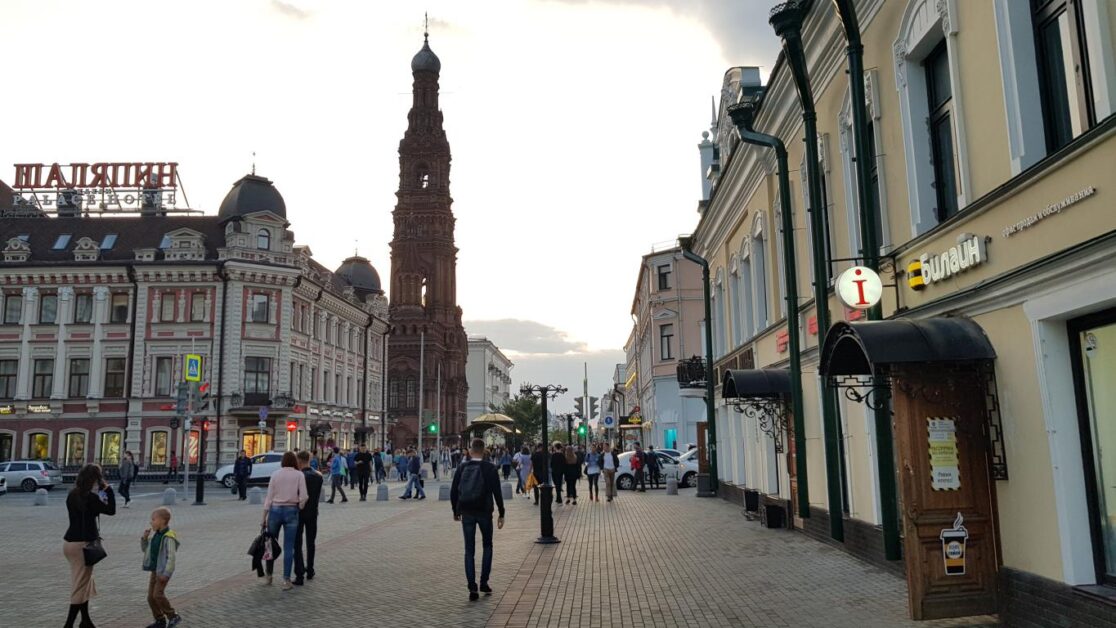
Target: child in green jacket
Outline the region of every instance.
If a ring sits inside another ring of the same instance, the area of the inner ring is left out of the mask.
[[[155,620],[148,628],[169,628],[179,625],[181,618],[167,600],[165,589],[175,569],[175,562],[179,541],[175,532],[169,528],[171,513],[168,508],[158,507],[151,514],[151,527],[145,531],[141,539],[141,548],[144,554],[142,570],[151,572],[147,599]]]

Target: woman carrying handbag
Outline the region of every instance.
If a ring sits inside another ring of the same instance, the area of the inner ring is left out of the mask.
[[[65,628],[73,628],[79,612],[81,616],[80,628],[95,628],[88,611],[89,599],[97,594],[93,578],[93,565],[106,556],[99,537],[98,516],[102,514],[113,516],[116,511],[115,496],[112,489],[104,479],[100,467],[94,464],[87,464],[78,472],[74,487],[69,493],[66,500],[69,522],[69,526],[64,536],[63,553],[70,564],[72,584],[69,610]]]

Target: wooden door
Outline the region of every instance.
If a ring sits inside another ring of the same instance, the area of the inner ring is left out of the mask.
[[[893,406],[903,508],[904,546],[911,618],[919,620],[997,613],[997,574],[999,563],[994,488],[990,466],[985,392],[981,375],[976,371],[959,373],[932,363],[894,373]]]

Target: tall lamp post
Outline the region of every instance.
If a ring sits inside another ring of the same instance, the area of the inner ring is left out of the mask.
[[[711,497],[717,495],[718,485],[718,476],[716,446],[716,426],[713,372],[713,344],[712,339],[713,329],[709,262],[691,251],[692,237],[680,237],[679,242],[682,254],[687,259],[701,266],[702,274],[705,317],[706,389],[705,397],[707,416],[707,435],[709,454],[708,490],[702,491],[702,474],[698,474],[699,488],[697,495],[701,497]]]
[[[538,479],[542,482],[539,487],[541,492],[540,517],[540,535],[535,542],[541,544],[552,544],[561,542],[558,538],[554,536],[554,523],[552,513],[552,502],[554,486],[551,481],[549,468],[545,464],[543,469],[532,469]],[[542,421],[542,441],[545,447],[549,441],[548,428],[547,403],[548,399],[555,399],[560,394],[567,392],[565,387],[558,385],[533,385],[525,382],[520,389],[520,394],[524,396],[533,396],[538,395],[540,399],[540,410]],[[543,473],[539,479],[539,471]]]

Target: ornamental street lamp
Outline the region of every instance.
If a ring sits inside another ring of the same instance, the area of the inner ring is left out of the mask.
[[[540,518],[541,533],[535,543],[544,544],[553,544],[561,541],[554,535],[554,523],[552,513],[552,500],[554,486],[551,482],[549,466],[544,464],[542,470],[533,468],[533,472],[542,483],[539,487],[541,493]],[[538,395],[540,399],[540,408],[542,423],[542,440],[545,452],[548,441],[547,399],[555,399],[560,394],[567,392],[565,387],[558,385],[533,385],[525,382],[520,389],[520,394],[524,396],[533,396]],[[542,478],[538,477],[541,470]]]

